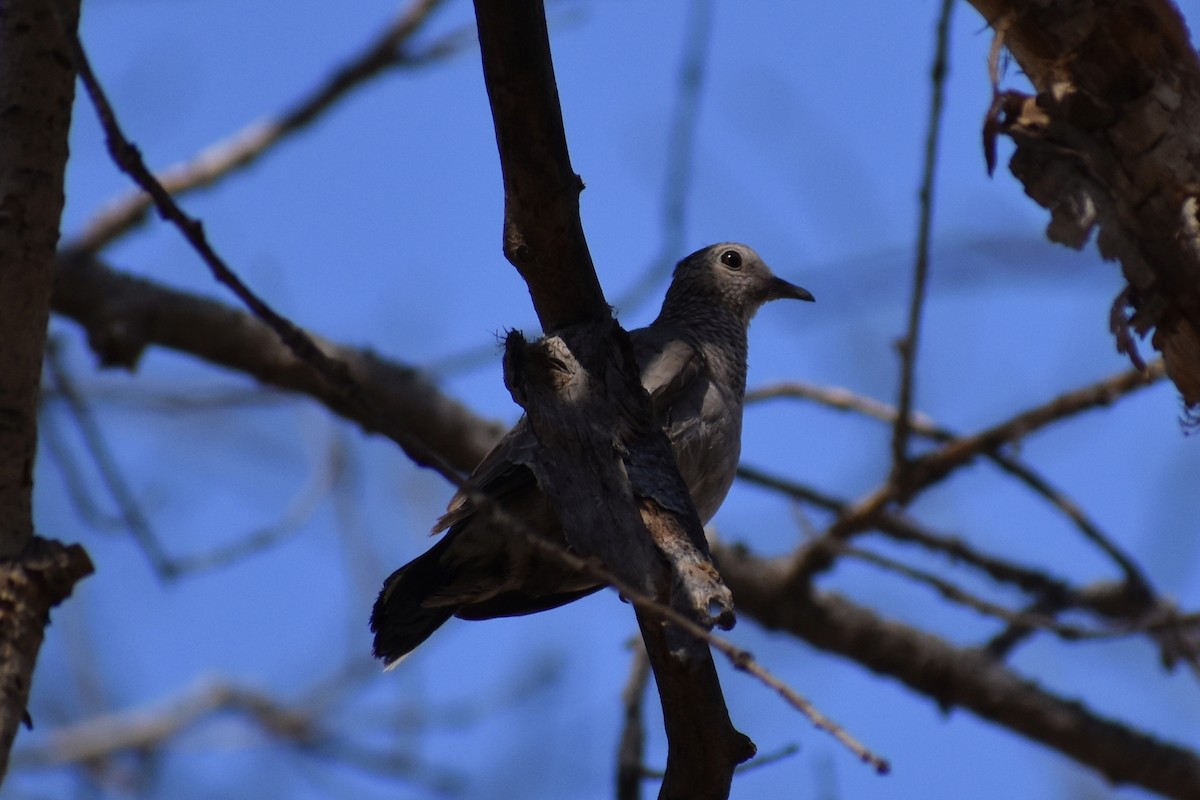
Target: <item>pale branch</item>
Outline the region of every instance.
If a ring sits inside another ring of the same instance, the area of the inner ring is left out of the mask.
[[[465,472],[473,468],[505,431],[502,425],[481,418],[459,402],[442,393],[424,373],[413,367],[390,361],[370,351],[315,338],[318,348],[344,365],[368,399],[365,408],[389,410],[387,414],[368,414],[325,380],[258,318],[228,305],[108,268],[95,258],[84,256],[59,259],[52,302],[55,313],[76,321],[87,333],[89,344],[104,366],[133,369],[148,346],[164,347],[253,378],[262,384],[312,397],[338,415],[358,424],[364,431],[383,435],[402,445],[416,438],[424,449],[434,449],[457,470]]]
[[[400,775],[413,782],[443,790],[456,788],[458,775],[433,769],[413,757],[406,749],[379,749],[366,746],[328,730],[324,721],[304,705],[289,706],[264,693],[225,682],[206,682],[183,691],[178,697],[147,707],[98,715],[48,733],[40,742],[23,747],[14,754],[14,766],[27,770],[72,765],[95,765],[128,753],[160,752],[169,749],[172,741],[206,722],[231,713],[240,716],[267,737],[309,755],[318,756],[383,774]]]
[[[1098,249],[1106,259],[1119,259],[1128,286],[1119,293],[1111,325],[1121,351],[1134,347],[1128,328],[1143,336],[1154,330],[1152,345],[1163,354],[1166,370],[1190,408],[1200,403],[1200,182],[1200,61],[1180,11],[1168,0],[1133,0],[1116,4],[1062,0],[971,0],[1035,88],[1036,96],[999,88],[995,55],[990,68],[996,89],[982,128],[989,168],[995,165],[995,138],[1005,134],[1017,145],[1009,167],[1031,198],[1051,212],[1046,234],[1053,241],[1080,249],[1096,230]]]
[[[1016,457],[1005,452],[1001,446],[985,451],[981,454],[1005,472],[1018,479],[1067,517],[1083,535],[1104,552],[1124,573],[1129,584],[1149,596],[1152,592],[1150,583],[1142,570],[1120,546],[1066,494],[1052,485],[1049,480]],[[747,404],[775,398],[792,397],[810,400],[829,407],[861,414],[892,424],[897,420],[897,410],[890,405],[839,387],[828,387],[794,381],[764,387],[747,393]],[[951,442],[961,437],[957,432],[939,425],[926,415],[915,412],[910,415],[910,427],[913,432],[942,443]],[[1156,362],[1147,372],[1148,380],[1157,381],[1163,377],[1161,362]]]
[[[957,648],[938,637],[893,620],[887,620],[837,594],[793,585],[789,559],[766,560],[753,555],[742,547],[715,547],[714,553],[724,576],[738,598],[739,609],[771,629],[786,631],[823,650],[844,656],[880,674],[895,678],[913,690],[934,700],[943,711],[959,707],[1065,754],[1119,784],[1134,784],[1178,800],[1200,797],[1200,756],[1179,745],[1161,740],[1121,722],[1101,716],[1081,702],[1060,698],[976,648]]]
[[[167,192],[177,197],[192,190],[212,185],[221,179],[252,164],[290,136],[304,130],[352,92],[393,68],[418,65],[459,50],[462,37],[458,33],[416,52],[408,45],[444,0],[415,0],[362,50],[346,61],[278,116],[251,124],[224,140],[209,146],[189,161],[163,170],[156,178]],[[145,221],[155,204],[147,191],[136,191],[109,204],[87,223],[82,234],[66,246],[67,250],[94,254]]]
[[[919,200],[919,213],[917,243],[906,331],[897,344],[901,362],[901,375],[892,441],[892,470],[894,478],[904,494],[910,432],[910,415],[912,411],[919,337],[928,279],[932,231],[934,186],[946,82],[948,71],[949,31],[955,0],[943,0],[938,17],[934,60],[931,72],[932,94],[929,107]]]
[[[1149,375],[1137,370],[1121,372],[1088,386],[1061,395],[1043,404],[1024,411],[1005,421],[974,434],[962,436],[929,453],[912,460],[905,478],[905,495],[910,496],[935,484],[984,453],[1027,436],[1048,425],[1086,410],[1110,405],[1123,396],[1150,385],[1159,375],[1152,364],[1148,369]],[[889,480],[870,492],[839,515],[826,532],[831,539],[842,539],[871,527],[880,513],[901,499],[901,491],[895,481]],[[814,568],[823,568],[824,564],[813,564],[797,559],[797,581],[805,583],[807,573]]]

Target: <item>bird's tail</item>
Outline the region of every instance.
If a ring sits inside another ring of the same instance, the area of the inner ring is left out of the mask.
[[[374,655],[385,661],[387,668],[393,667],[405,656],[423,642],[455,613],[457,605],[427,605],[425,601],[444,586],[449,577],[441,562],[444,539],[429,551],[392,573],[386,580],[373,608],[370,627],[374,634]]]

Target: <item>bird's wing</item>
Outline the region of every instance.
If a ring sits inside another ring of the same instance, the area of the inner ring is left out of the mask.
[[[667,425],[670,416],[669,411],[679,398],[691,388],[707,368],[703,354],[693,342],[670,331],[649,327],[631,332],[635,356],[640,367],[642,384],[650,396],[655,413],[661,424]]]
[[[475,510],[475,505],[470,500],[470,491],[481,491],[494,498],[501,498],[513,492],[536,484],[533,474],[527,465],[532,461],[533,453],[538,444],[526,418],[522,417],[518,422],[484,458],[477,466],[468,479],[467,486],[456,493],[448,504],[447,511],[436,522],[432,532],[436,533],[445,530],[469,517]]]

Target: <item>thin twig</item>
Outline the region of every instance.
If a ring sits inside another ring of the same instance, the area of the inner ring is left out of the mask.
[[[326,354],[307,333],[276,311],[247,287],[216,252],[207,239],[200,221],[187,215],[146,167],[138,150],[123,134],[111,105],[92,69],[77,34],[64,26],[68,47],[81,81],[93,104],[105,132],[107,145],[114,162],[151,196],[161,215],[174,224],[206,263],[216,280],[230,288],[248,309],[271,329],[297,358],[311,367],[330,385],[343,394],[349,404],[360,411],[364,419],[373,420],[379,415],[344,363]],[[405,431],[396,440],[414,462],[434,470],[456,485],[461,485],[462,478],[442,457]]]
[[[237,170],[248,167],[290,135],[301,131],[351,92],[391,68],[424,63],[461,47],[461,31],[435,43],[419,53],[411,53],[403,49],[444,0],[415,0],[362,51],[344,63],[276,118],[253,123],[224,140],[206,148],[190,161],[167,169],[156,178],[167,191],[176,196],[212,184]],[[111,203],[86,225],[83,233],[67,245],[67,249],[95,253],[144,221],[155,202],[151,192],[138,191]]]
[[[586,574],[611,587],[634,606],[678,627],[688,634],[707,643],[725,656],[736,669],[752,675],[765,685],[774,690],[790,705],[810,720],[814,726],[832,736],[861,760],[871,766],[880,774],[886,774],[890,769],[889,763],[859,742],[843,727],[822,713],[806,699],[756,661],[750,653],[708,630],[685,615],[630,586],[596,560],[581,558],[558,544],[540,537],[520,520],[507,512],[494,501],[482,496],[478,499],[486,504],[476,511],[486,511],[494,522],[508,526],[544,554],[548,555],[570,570]],[[476,502],[476,495],[471,496],[472,503]]]
[[[1110,631],[1096,631],[1060,622],[1051,617],[1035,613],[1015,611],[975,596],[962,588],[932,573],[912,567],[890,558],[861,548],[841,546],[840,551],[844,554],[896,573],[914,581],[931,587],[947,600],[961,604],[982,613],[1022,627],[1049,631],[1068,641],[1104,638],[1114,638],[1130,635],[1130,630]]]
[[[920,208],[917,249],[906,334],[897,344],[902,364],[897,415],[892,437],[892,470],[894,479],[900,484],[902,500],[907,497],[905,475],[908,458],[908,447],[918,345],[929,267],[929,254],[932,229],[933,197],[946,79],[948,73],[949,29],[955,0],[943,0],[937,23],[935,55],[931,73],[932,93],[929,111],[922,180],[919,194]]]
[[[1148,366],[1147,371],[1127,370],[1085,387],[1066,393],[975,434],[960,437],[936,450],[910,462],[907,481],[909,493],[915,493],[934,484],[983,453],[1026,436],[1048,425],[1083,411],[1111,404],[1121,397],[1150,385],[1164,374],[1161,361]],[[832,524],[826,535],[836,539],[844,538],[869,527],[880,512],[888,505],[898,499],[898,488],[889,481],[873,490],[854,504]]]
[[[1085,537],[1098,547],[1121,569],[1130,585],[1150,596],[1154,593],[1148,578],[1132,558],[1126,553],[1069,497],[1032,468],[997,448],[981,453],[1006,472],[1024,483],[1069,519]],[[840,387],[828,387],[794,381],[765,387],[747,393],[746,402],[751,403],[782,397],[792,397],[811,400],[832,408],[859,413],[893,425],[897,419],[897,409],[887,404]],[[961,437],[958,433],[939,424],[919,412],[910,412],[909,421],[911,431],[939,442],[951,442]],[[1161,377],[1161,370],[1154,374]]]
[[[687,205],[694,178],[695,142],[713,27],[713,0],[699,0],[688,5],[689,15],[685,28],[682,60],[679,66],[675,100],[675,109],[668,132],[660,215],[662,242],[658,255],[632,286],[614,300],[612,305],[624,313],[629,313],[647,300],[654,288],[669,275],[684,249]]]
[[[336,439],[308,482],[290,502],[282,517],[273,524],[251,531],[228,544],[215,547],[208,551],[173,559],[171,565],[173,576],[178,577],[219,569],[280,544],[300,531],[335,488],[342,474],[345,458]]]
[[[85,398],[76,389],[63,362],[56,342],[52,338],[46,347],[45,360],[48,377],[63,398],[104,483],[119,510],[120,517],[158,576],[164,580],[174,576],[173,564],[155,535],[151,526],[124,477]]]
[[[913,543],[933,552],[943,553],[954,562],[965,563],[979,570],[998,583],[1009,584],[1038,597],[1067,598],[1073,593],[1069,585],[1040,571],[1016,565],[1008,561],[980,552],[958,538],[936,534],[925,529],[912,519],[897,513],[884,511],[875,520],[875,528],[896,539]],[[744,464],[738,470],[739,478],[818,506],[839,515],[847,513],[851,504],[846,500],[822,493],[808,487]],[[823,547],[823,543],[814,543],[813,547]]]

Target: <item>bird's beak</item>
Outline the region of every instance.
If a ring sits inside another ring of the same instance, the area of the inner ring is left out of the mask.
[[[816,300],[809,291],[777,277],[773,277],[768,287],[767,296],[767,300],[788,299],[794,299],[812,302]]]

